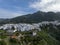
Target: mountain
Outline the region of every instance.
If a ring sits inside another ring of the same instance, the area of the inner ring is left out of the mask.
[[[0,18],[0,25],[5,24],[10,21],[8,20],[10,19],[6,19]]]
[[[32,14],[29,14],[21,16],[15,17],[5,21],[3,21],[1,22],[8,23],[37,23],[43,21],[51,21],[60,20],[60,13],[59,12],[53,13],[55,12],[46,12],[38,11]]]
[[[6,20],[1,18],[0,18],[0,22]]]
[[[51,21],[60,20],[60,13],[56,12],[58,13],[50,12],[44,12],[38,11],[38,12],[31,14],[26,15],[17,17],[10,19],[10,22],[17,23],[35,23],[43,21]]]

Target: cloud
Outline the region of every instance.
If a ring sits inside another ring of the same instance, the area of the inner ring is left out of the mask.
[[[32,3],[30,3],[29,7],[34,9],[37,10],[43,11],[46,12],[51,11],[56,12],[60,12],[60,0],[38,0],[40,1],[36,1]]]
[[[18,16],[20,16],[26,14],[26,12],[22,11],[18,11],[14,12],[9,10],[3,9],[0,8],[0,18],[12,18]]]

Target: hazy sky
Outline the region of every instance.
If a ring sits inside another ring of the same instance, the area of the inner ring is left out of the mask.
[[[60,12],[60,0],[0,0],[0,18],[10,18],[23,15],[35,12],[40,10],[41,11],[47,12],[50,11],[56,12]]]

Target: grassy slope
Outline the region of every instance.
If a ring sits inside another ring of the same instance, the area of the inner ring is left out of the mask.
[[[60,45],[59,42],[60,41],[58,41],[54,38],[52,37],[47,33],[43,31],[39,32],[38,31],[38,36],[39,34],[42,39],[42,42],[44,42],[44,45]],[[40,44],[41,44],[41,43],[40,42]],[[43,44],[42,43],[42,45],[43,45]]]

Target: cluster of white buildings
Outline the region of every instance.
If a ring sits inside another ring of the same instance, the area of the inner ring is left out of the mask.
[[[27,31],[31,30],[36,29],[40,31],[41,31],[40,26],[47,25],[51,24],[50,23],[54,25],[60,25],[60,23],[58,21],[54,21],[48,22],[49,21],[45,21],[43,22],[30,24],[21,23],[17,24],[6,24],[2,26],[0,26],[0,29],[5,30],[9,31],[7,32],[11,32],[22,31]],[[14,28],[14,29],[13,30],[13,28]]]
[[[9,31],[7,32],[11,32],[22,31],[27,31],[31,30],[36,29],[40,30],[39,25],[35,24],[31,25],[33,24],[24,24],[20,23],[18,24],[6,24],[2,26],[0,26],[0,29],[5,30]],[[13,28],[14,28],[14,29],[13,30]]]

